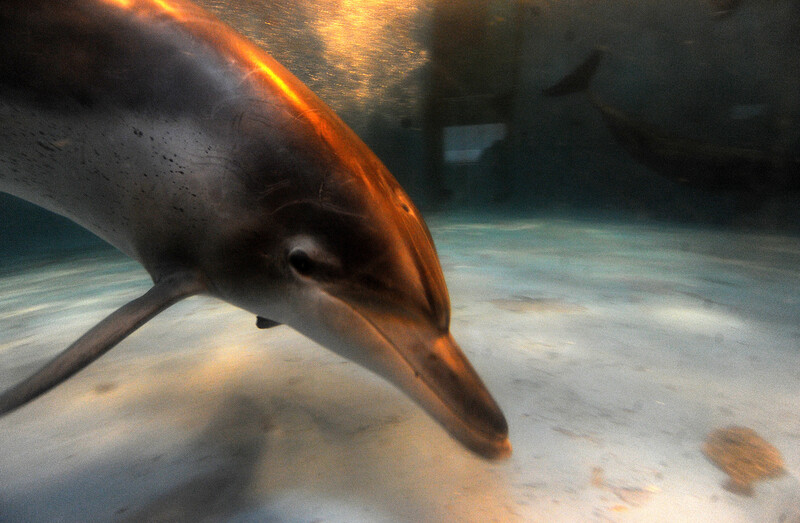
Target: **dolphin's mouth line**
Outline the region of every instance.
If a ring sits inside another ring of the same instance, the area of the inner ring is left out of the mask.
[[[326,293],[330,297],[347,307],[377,332],[382,339],[400,355],[402,359],[411,370],[423,383],[427,389],[434,393],[435,396],[441,405],[470,432],[479,436],[485,440],[492,442],[497,441],[499,442],[503,440],[479,428],[472,426],[447,403],[442,397],[437,388],[430,383],[423,372],[419,372],[406,356],[375,323],[345,301],[333,295]]]

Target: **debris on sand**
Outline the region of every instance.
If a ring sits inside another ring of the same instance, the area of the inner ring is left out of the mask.
[[[785,471],[783,459],[779,451],[751,429],[738,426],[732,426],[722,429],[716,429],[709,434],[702,446],[702,451],[709,460],[729,475],[730,479],[724,486],[727,490],[740,495],[752,495],[752,483],[759,480],[782,475]]]
[[[517,295],[509,298],[491,300],[491,303],[501,309],[518,313],[526,313],[530,312],[541,313],[576,313],[585,312],[586,308],[579,305],[568,303],[558,299],[550,298],[532,298],[528,296]]]
[[[631,507],[639,507],[643,506],[649,502],[654,494],[660,492],[660,488],[654,485],[649,485],[643,488],[633,487],[619,487],[606,483],[604,469],[599,467],[592,468],[590,484],[595,488],[607,490],[615,494],[617,498],[626,503],[626,505],[615,504],[608,509],[616,512],[628,511]]]

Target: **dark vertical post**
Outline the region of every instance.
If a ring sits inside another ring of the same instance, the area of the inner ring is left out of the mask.
[[[425,141],[426,170],[430,203],[435,206],[446,201],[450,193],[445,184],[443,153],[443,129],[455,115],[448,114],[448,99],[471,94],[476,84],[470,74],[474,71],[473,55],[481,50],[487,23],[488,0],[436,0],[434,6],[431,46],[431,66],[423,126]]]

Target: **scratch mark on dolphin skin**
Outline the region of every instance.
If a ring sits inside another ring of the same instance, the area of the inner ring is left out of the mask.
[[[325,181],[329,173],[326,170],[326,172],[322,177],[320,182],[320,186],[318,190],[318,199],[321,205],[322,203],[323,205],[323,192],[325,184]]]
[[[351,212],[333,204],[326,202],[321,202],[312,198],[304,198],[291,201],[281,205],[268,214],[272,216],[289,207],[299,205],[309,204],[323,209],[339,215],[356,218],[362,220],[366,220],[366,216],[360,213]]]
[[[287,97],[292,101],[295,106],[303,109],[304,111],[310,108],[285,81],[260,59],[254,51],[248,49],[246,55],[249,60],[255,65],[256,69],[265,73],[273,84]]]
[[[290,180],[284,179],[277,182],[266,185],[262,191],[259,198],[262,200],[280,190],[291,187],[292,184]]]

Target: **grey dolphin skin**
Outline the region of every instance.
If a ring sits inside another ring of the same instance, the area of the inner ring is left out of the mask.
[[[754,148],[717,144],[671,135],[634,116],[603,102],[588,89],[604,54],[602,50],[596,49],[574,70],[552,86],[542,91],[544,95],[556,97],[585,91],[590,102],[601,114],[606,125],[620,145],[636,160],[660,175],[679,183],[710,191],[742,193],[754,198],[790,191],[800,191],[800,157]]]
[[[108,316],[38,372],[0,396],[0,413],[8,413],[68,378],[168,306],[185,297],[201,293],[213,296],[255,314],[262,329],[282,323],[390,380],[411,397],[463,445],[485,458],[507,457],[511,452],[506,419],[449,332],[451,305],[432,238],[418,211],[389,172],[359,138],[313,93],[272,58],[205,11],[184,0],[2,0],[0,8],[0,189],[72,219],[141,263],[155,282],[151,290]]]

